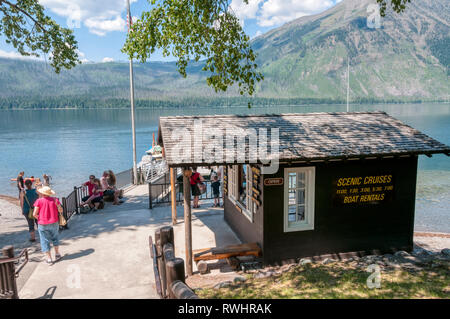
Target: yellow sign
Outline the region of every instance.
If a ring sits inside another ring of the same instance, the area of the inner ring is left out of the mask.
[[[333,191],[334,203],[337,205],[364,204],[374,204],[392,200],[394,191],[393,178],[393,174],[376,174],[378,175],[355,176],[340,177],[335,181]]]

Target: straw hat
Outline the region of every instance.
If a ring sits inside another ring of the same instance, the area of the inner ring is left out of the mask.
[[[38,187],[37,192],[38,192],[44,195],[48,196],[52,196],[56,194],[49,186],[44,186],[39,188]]]

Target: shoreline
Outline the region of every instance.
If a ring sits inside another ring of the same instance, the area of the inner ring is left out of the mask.
[[[124,106],[122,107],[56,107],[50,108],[46,107],[26,108],[0,108],[0,111],[29,111],[52,110],[94,110],[98,109],[103,110],[119,110],[128,109],[128,107]],[[353,102],[348,105],[388,105],[421,104],[450,104],[448,101],[433,100],[431,101],[409,101],[387,102],[382,102],[382,101],[370,103],[364,102]],[[302,106],[329,106],[333,105],[346,106],[345,102],[340,103],[336,102],[334,103],[310,103],[288,104],[270,104],[272,103],[264,104],[260,103],[256,104],[252,104],[252,108],[275,106],[279,107]],[[211,105],[200,104],[202,105],[178,106],[136,106],[136,109],[146,110],[147,109],[163,109],[165,108],[172,109],[187,108],[185,109],[196,108],[210,108]],[[241,104],[243,105],[218,105],[213,107],[230,108],[247,108],[248,105]],[[164,100],[155,100],[155,102],[161,102]]]
[[[21,206],[19,205],[20,203],[18,198],[7,195],[4,195],[0,194],[0,200],[4,200],[8,202],[17,206]]]

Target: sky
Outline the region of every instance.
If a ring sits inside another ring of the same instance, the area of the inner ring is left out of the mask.
[[[84,62],[101,62],[124,61],[128,58],[120,51],[125,41],[127,28],[126,17],[126,0],[38,0],[46,8],[46,13],[62,26],[72,29],[78,42],[80,60]],[[249,0],[249,4],[245,4],[243,0],[230,0],[232,10],[240,20],[246,33],[253,38],[270,30],[302,16],[319,13],[335,5],[339,0]],[[134,20],[140,17],[142,12],[151,10],[150,0],[131,0],[131,14]],[[0,57],[21,58],[12,46],[6,44],[4,36],[0,36]],[[163,57],[159,51],[150,57],[150,61],[169,61],[173,59]]]

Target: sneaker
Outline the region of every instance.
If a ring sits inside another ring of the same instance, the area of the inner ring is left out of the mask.
[[[46,259],[47,266],[48,265],[52,265],[53,263],[52,259],[50,258],[51,259]]]

